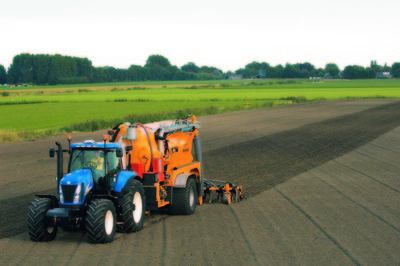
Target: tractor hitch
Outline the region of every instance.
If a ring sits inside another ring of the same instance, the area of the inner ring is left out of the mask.
[[[46,214],[46,222],[47,226],[57,226],[66,227],[70,225],[71,221],[71,209],[67,208],[56,208],[49,210]]]

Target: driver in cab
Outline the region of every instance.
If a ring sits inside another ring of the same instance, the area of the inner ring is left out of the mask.
[[[87,155],[92,157],[88,162],[86,165],[92,170],[93,177],[94,181],[98,184],[101,180],[104,175],[105,175],[104,166],[104,152],[100,150],[93,150],[95,151],[90,151]]]
[[[93,158],[91,159],[89,163],[92,169],[95,170],[103,170],[104,166],[104,153],[102,151],[98,150],[95,150],[93,154]]]

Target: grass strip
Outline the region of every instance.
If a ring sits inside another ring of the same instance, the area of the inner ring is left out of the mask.
[[[201,116],[225,113],[229,112],[255,109],[262,108],[270,108],[274,106],[274,102],[270,101],[265,101],[265,102],[248,106],[236,105],[236,106],[220,108],[212,106],[201,108],[187,108],[179,110],[163,112],[158,112],[143,114],[132,114],[121,118],[103,119],[94,119],[76,123],[66,126],[60,128],[43,130],[22,130],[17,132],[5,131],[0,131],[0,143],[14,142],[39,139],[40,138],[59,135],[74,132],[91,132],[103,129],[111,128],[117,124],[123,122],[128,121],[132,123],[136,122],[147,123],[157,121],[184,118],[189,114],[193,114],[197,116]],[[305,97],[301,102],[306,101]],[[301,101],[293,101],[297,103]]]

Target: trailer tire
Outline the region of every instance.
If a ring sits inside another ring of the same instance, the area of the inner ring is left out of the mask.
[[[231,194],[229,193],[223,193],[222,198],[222,203],[229,205],[231,202]]]
[[[114,204],[110,200],[102,199],[96,199],[91,202],[88,209],[87,213],[86,224],[86,231],[90,242],[95,243],[109,243],[113,241],[116,229],[116,214]]]
[[[39,242],[46,241],[51,241],[55,239],[58,230],[58,226],[46,226],[46,214],[49,210],[53,208],[53,203],[51,199],[47,198],[37,198],[33,201],[32,201],[28,211],[27,220],[27,224],[29,235],[31,240]]]
[[[130,186],[129,191],[125,194],[123,198],[122,209],[122,220],[123,224],[117,226],[119,231],[122,231],[128,233],[137,232],[143,229],[144,222],[146,210],[146,199],[144,190],[142,184],[137,180],[133,180]],[[133,204],[135,207],[133,211]]]
[[[186,184],[185,188],[175,188],[173,189],[172,198],[172,205],[170,206],[170,210],[171,214],[178,215],[191,215],[195,212],[197,195],[196,186],[195,180],[192,178],[188,178],[186,182]]]

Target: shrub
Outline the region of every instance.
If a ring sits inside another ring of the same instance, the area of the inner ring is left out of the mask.
[[[288,97],[280,98],[280,100],[289,100],[293,102],[298,103],[307,102],[307,101],[306,97],[300,96],[301,97],[296,97],[290,96],[292,97]]]
[[[220,87],[224,88],[231,87],[231,86],[232,85],[223,83],[219,85],[221,86]]]
[[[262,107],[265,107],[263,108],[268,107],[270,107],[268,108],[273,107],[273,104],[275,104],[271,101],[266,101],[268,102],[264,102],[262,105]]]

